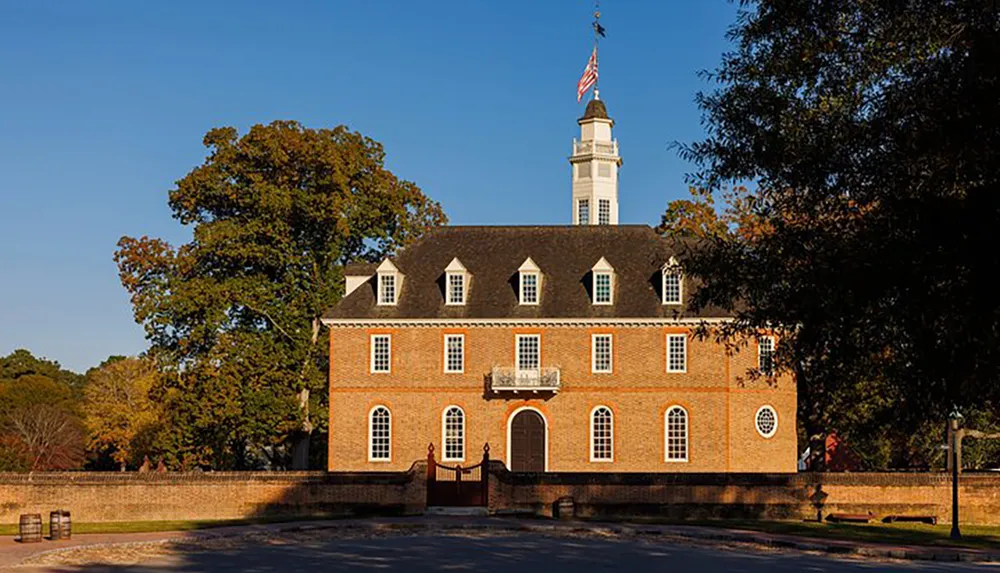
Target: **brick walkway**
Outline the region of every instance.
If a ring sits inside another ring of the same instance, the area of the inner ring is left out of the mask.
[[[877,558],[947,561],[1000,562],[1000,551],[991,552],[982,550],[857,543],[856,542],[773,534],[711,527],[614,524],[587,522],[562,522],[505,518],[477,518],[413,517],[409,518],[380,518],[359,520],[313,521],[225,527],[185,532],[158,532],[127,534],[80,534],[67,541],[44,541],[40,543],[23,544],[15,542],[12,537],[0,537],[0,567],[9,567],[39,553],[73,547],[184,540],[194,540],[236,536],[252,533],[309,531],[342,529],[363,534],[367,530],[397,530],[402,533],[431,533],[445,531],[471,531],[561,533],[591,533],[615,536],[657,538],[667,542],[673,540],[706,543],[738,543],[784,549]]]

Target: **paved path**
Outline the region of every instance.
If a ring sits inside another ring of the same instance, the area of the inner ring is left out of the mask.
[[[880,563],[841,559],[798,553],[754,552],[635,539],[625,540],[582,538],[565,538],[506,532],[487,535],[465,536],[453,532],[367,539],[336,539],[310,543],[250,546],[241,549],[157,557],[138,566],[64,566],[30,567],[19,570],[35,573],[76,572],[86,573],[109,572],[121,573],[130,572],[159,573],[209,571],[225,572],[248,571],[259,573],[294,571],[403,571],[410,573],[437,571],[495,571],[507,573],[551,573],[593,571],[643,572],[648,571],[679,571],[749,573],[883,571],[989,571],[991,567],[971,564],[944,564],[929,562]]]
[[[23,571],[52,572],[143,571],[157,573],[205,571],[288,571],[321,568],[327,572],[370,569],[390,571],[478,570],[511,573],[620,570],[627,571],[673,570],[734,571],[884,571],[903,570],[934,571],[974,570],[1000,572],[1000,566],[979,566],[963,563],[942,564],[925,561],[886,561],[885,556],[907,555],[950,560],[977,558],[976,553],[906,547],[860,546],[851,543],[690,526],[640,526],[482,518],[402,518],[291,523],[221,528],[186,533],[178,532],[132,534],[76,535],[72,541],[17,545],[9,538],[0,538],[0,567],[13,565],[41,551],[81,546],[185,540],[201,546],[197,549],[141,554],[137,565],[72,566],[68,565],[19,567]],[[874,561],[839,558],[828,553],[851,553],[882,558]],[[797,551],[791,548],[814,549],[821,553]]]

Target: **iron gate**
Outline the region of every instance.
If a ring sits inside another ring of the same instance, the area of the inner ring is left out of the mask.
[[[435,460],[434,445],[430,444],[428,448],[427,467],[427,506],[436,506],[467,507],[488,506],[489,446],[487,442],[484,446],[482,460],[477,464],[465,468],[460,464],[449,466],[439,463]]]

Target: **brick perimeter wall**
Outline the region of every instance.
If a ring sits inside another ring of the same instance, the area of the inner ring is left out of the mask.
[[[278,473],[136,474],[70,472],[25,474],[0,473],[0,523],[15,524],[22,513],[42,513],[47,520],[49,510],[68,509],[76,522],[231,519],[272,515],[318,515],[419,514],[426,508],[426,462],[420,461],[404,472],[301,472]],[[805,519],[817,516],[812,500],[818,485],[827,495],[824,512],[873,513],[880,518],[890,514],[931,514],[948,523],[950,516],[950,478],[944,473],[896,474],[754,474],[580,473],[512,474],[494,461],[491,468],[489,499],[491,511],[520,509],[551,516],[555,502],[564,495],[574,498],[580,518],[655,516],[683,519],[724,518]],[[960,489],[963,523],[1000,525],[1000,474],[965,474]]]
[[[834,513],[872,513],[880,519],[891,514],[934,515],[942,522],[951,522],[951,480],[945,473],[787,474],[615,474],[581,473],[515,474],[494,463],[491,473],[489,501],[491,510],[531,510],[541,515],[551,516],[557,500],[565,496],[574,498],[577,516],[590,518],[651,516],[678,519],[742,518],[747,519],[815,519],[818,511],[813,501],[818,486],[826,495],[822,510],[824,516]],[[962,477],[960,491],[960,522],[970,524],[1000,525],[1000,474],[967,474]]]
[[[423,513],[426,497],[426,462],[415,463],[409,471],[388,473],[357,472],[333,474],[322,472],[253,473],[239,472],[139,474],[135,473],[61,472],[25,474],[0,473],[0,523],[17,524],[20,514],[40,512],[47,521],[49,512],[60,508],[71,511],[72,519],[79,522],[186,520],[212,520],[284,515],[309,516],[330,516],[384,514],[396,515]]]

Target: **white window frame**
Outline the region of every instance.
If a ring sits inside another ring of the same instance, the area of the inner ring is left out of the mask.
[[[666,334],[666,371],[669,373],[687,373],[688,343],[688,334]],[[672,368],[671,361],[671,339],[681,339],[683,342],[683,367],[679,369]]]
[[[392,422],[393,418],[391,409],[383,404],[378,404],[370,409],[368,413],[368,440],[367,444],[368,452],[368,462],[392,463]],[[387,457],[374,457],[374,424],[373,415],[377,409],[384,409],[388,415],[388,438]]]
[[[612,217],[611,210],[611,199],[598,198],[598,225],[610,225]],[[606,207],[606,211],[607,219],[602,221],[603,210],[604,207]]]
[[[592,374],[609,374],[613,373],[614,367],[614,339],[613,334],[601,333],[592,334],[591,354]],[[599,338],[608,338],[608,370],[598,369],[597,352],[597,342]]]
[[[689,462],[690,454],[690,415],[686,408],[678,404],[675,404],[668,407],[664,413],[663,417],[664,429],[664,461],[668,463],[685,463]],[[670,426],[669,421],[670,413],[675,410],[680,410],[684,415],[684,433],[683,437],[684,449],[684,458],[670,458]]]
[[[614,300],[614,273],[611,271],[593,271],[593,305],[612,305]],[[608,298],[605,302],[598,299],[598,276],[606,276],[608,279]]]
[[[464,373],[465,355],[465,334],[446,334],[444,337],[444,351],[443,356],[444,362],[443,369],[445,373]],[[459,339],[461,346],[461,367],[458,369],[451,369],[449,359],[450,339]]]
[[[449,462],[463,462],[465,459],[466,445],[466,435],[467,419],[466,414],[463,408],[457,405],[449,405],[442,410],[441,425],[441,429],[442,461]],[[448,444],[447,423],[448,413],[453,410],[457,410],[461,417],[460,438],[461,446],[461,455],[457,457],[448,456]]]
[[[391,373],[392,369],[392,334],[370,334],[370,373],[379,374]],[[376,370],[376,338],[384,338],[388,340],[387,349],[387,369],[383,370]]]
[[[461,272],[446,272],[446,305],[459,306],[466,304],[467,292],[467,282],[465,273]],[[461,296],[459,300],[454,300],[453,298],[452,281],[457,278],[458,279],[461,291]]]
[[[515,371],[541,371],[541,366],[542,349],[541,346],[541,334],[517,334],[515,337]],[[536,368],[532,369],[529,368],[521,369],[521,339],[533,338],[537,340],[537,363]]]
[[[614,462],[615,455],[614,436],[615,415],[613,409],[605,405],[598,405],[593,408],[590,413],[590,461],[597,463],[610,463]],[[599,410],[606,410],[610,414],[609,421],[609,434],[608,438],[610,442],[609,447],[610,457],[604,458],[597,457],[596,452],[597,441],[595,422],[596,415]]]
[[[582,198],[577,200],[577,206],[576,215],[578,224],[585,225],[590,224],[590,211],[589,198]]]
[[[380,306],[394,306],[397,304],[399,292],[399,284],[398,275],[395,273],[378,273],[378,297],[377,304]],[[386,301],[385,295],[387,278],[392,280],[392,297],[391,302]]]
[[[662,268],[661,273],[661,282],[662,304],[667,305],[678,305],[683,304],[684,291],[683,284],[683,274],[675,261],[672,257],[669,263]],[[677,287],[677,296],[676,300],[668,300],[667,295],[667,281],[668,277],[676,277],[678,282]]]
[[[541,281],[540,272],[534,271],[523,271],[520,273],[519,286],[519,303],[522,305],[538,305],[540,298],[540,287]],[[525,294],[526,277],[534,277],[535,289],[535,296],[533,301],[526,301]]]
[[[774,356],[776,349],[776,340],[774,336],[762,336],[758,338],[758,369],[761,374],[769,377],[774,375]],[[771,364],[769,369],[764,369],[764,357],[766,353],[770,354],[770,360]],[[764,349],[765,344],[771,348],[765,353]]]
[[[756,411],[753,421],[755,429],[760,436],[766,439],[772,438],[777,433],[779,425],[779,418],[777,410],[772,406],[768,404],[765,404]],[[763,432],[760,428],[758,420],[761,413],[766,410],[769,410],[772,414],[774,418],[774,426],[770,433]]]

